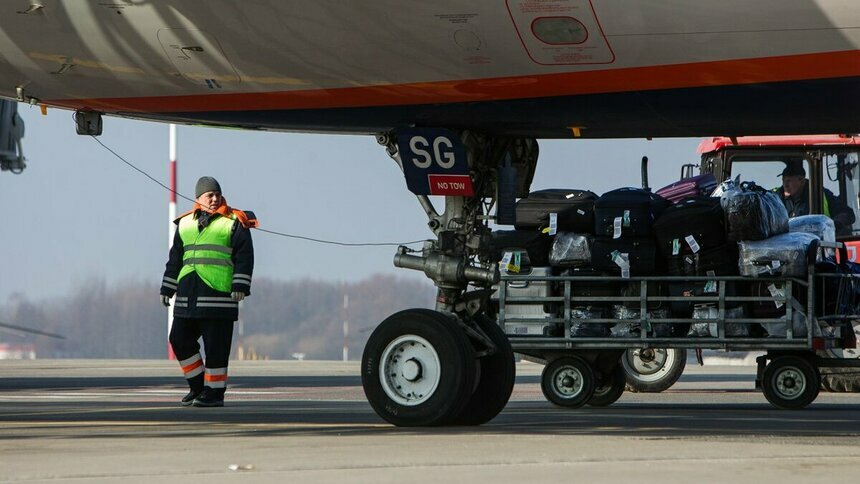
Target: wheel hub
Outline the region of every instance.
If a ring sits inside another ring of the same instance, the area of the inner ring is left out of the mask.
[[[578,370],[574,368],[566,367],[568,368],[560,368],[557,372],[553,380],[556,393],[565,398],[570,398],[580,393],[583,387],[583,379]]]
[[[640,375],[640,379],[657,378],[668,370],[671,357],[666,349],[644,348],[625,352],[622,362],[626,368]]]
[[[795,398],[801,395],[804,391],[806,382],[804,377],[800,371],[794,368],[788,368],[776,376],[776,388],[784,398],[788,399]]]
[[[434,393],[439,384],[441,368],[439,356],[434,347],[425,339],[416,335],[403,335],[388,344],[382,354],[379,366],[379,375],[383,390],[392,400],[401,405],[408,406],[418,405],[428,400]]]

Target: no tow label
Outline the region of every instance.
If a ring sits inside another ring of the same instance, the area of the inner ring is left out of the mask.
[[[405,129],[396,131],[397,142],[408,190],[417,195],[473,196],[473,189],[464,147],[459,139],[453,132],[443,129],[430,128],[426,129]]]

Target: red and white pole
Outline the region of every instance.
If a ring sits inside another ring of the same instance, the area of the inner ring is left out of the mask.
[[[168,252],[172,246],[175,234],[176,227],[173,222],[176,217],[177,170],[176,153],[176,124],[169,124],[169,169],[170,187],[168,211]],[[175,296],[168,308],[167,334],[169,335],[172,327],[173,313],[173,305],[175,302]],[[175,360],[176,357],[168,340],[167,348],[168,360]]]

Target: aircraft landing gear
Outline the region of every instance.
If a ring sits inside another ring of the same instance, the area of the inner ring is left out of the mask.
[[[380,417],[397,426],[479,425],[493,419],[505,406],[512,392],[515,376],[513,352],[506,336],[496,322],[485,313],[492,285],[500,280],[497,265],[490,255],[489,213],[496,202],[500,165],[518,169],[517,196],[526,196],[537,159],[537,145],[534,139],[496,138],[465,132],[457,134],[442,130],[433,130],[450,134],[448,138],[412,137],[434,148],[439,157],[439,148],[459,143],[467,155],[470,180],[475,188],[472,196],[446,195],[444,213],[439,214],[426,194],[415,193],[429,219],[428,225],[437,240],[427,240],[421,252],[399,247],[394,260],[395,266],[422,271],[438,288],[436,310],[412,309],[396,313],[382,322],[368,339],[362,358],[362,384],[368,401]],[[404,163],[395,138],[386,134],[376,138],[405,171]],[[437,161],[443,166],[452,165],[451,158]],[[414,159],[416,165],[426,160]]]

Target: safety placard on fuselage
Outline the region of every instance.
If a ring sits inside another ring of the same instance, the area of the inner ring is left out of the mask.
[[[419,129],[401,129],[396,132],[397,143],[401,161],[408,188],[415,195],[472,196],[474,192],[467,162],[465,149],[460,140],[454,133],[448,130],[435,128]]]

